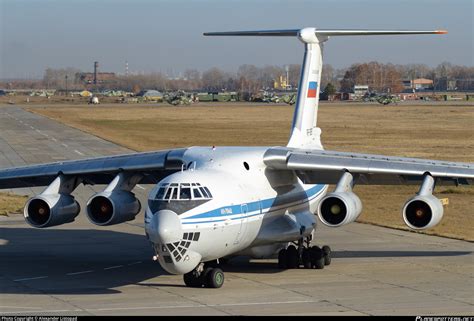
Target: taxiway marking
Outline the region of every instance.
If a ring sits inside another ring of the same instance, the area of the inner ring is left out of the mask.
[[[13,281],[17,282],[30,280],[34,280],[48,278],[48,276],[41,276],[37,277],[32,277],[24,278],[16,279]]]
[[[123,267],[123,265],[115,265],[117,266],[113,266],[104,268],[104,270],[116,269],[119,268]]]
[[[94,271],[92,270],[88,270],[86,271],[82,271],[69,273],[65,274],[71,276],[73,275],[76,275],[90,273]]]

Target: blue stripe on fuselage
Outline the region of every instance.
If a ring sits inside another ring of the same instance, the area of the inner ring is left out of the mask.
[[[318,184],[307,190],[300,191],[295,193],[290,193],[280,196],[259,201],[247,203],[247,211],[244,213],[251,213],[257,211],[259,212],[256,214],[250,214],[244,217],[249,217],[261,214],[260,209],[260,203],[262,208],[262,213],[267,211],[273,207],[281,207],[299,201],[304,204],[322,191],[326,185]],[[213,222],[226,220],[230,216],[238,214],[242,214],[242,204],[226,206],[224,206],[207,212],[201,213],[182,219],[182,224],[193,224]],[[186,222],[189,220],[200,219],[205,219],[214,219],[210,221]],[[243,216],[232,219],[241,219]],[[214,220],[220,218],[222,220]]]

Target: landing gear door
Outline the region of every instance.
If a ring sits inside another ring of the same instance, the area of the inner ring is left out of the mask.
[[[247,221],[246,217],[248,213],[248,205],[246,204],[242,204],[241,207],[241,211],[239,220],[240,222],[241,223],[237,225],[238,227],[238,231],[234,244],[239,244],[241,241],[245,233],[246,227],[246,221]]]

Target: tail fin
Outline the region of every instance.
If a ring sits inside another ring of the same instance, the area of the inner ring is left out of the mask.
[[[425,31],[356,30],[321,30],[313,28],[306,28],[302,29],[278,30],[244,31],[222,32],[215,32],[203,33],[207,36],[292,36],[297,37],[305,46],[305,50],[298,89],[297,98],[290,137],[287,147],[314,149],[322,149],[320,137],[321,131],[317,124],[317,115],[319,99],[320,83],[322,67],[322,59],[323,43],[333,36],[386,35],[427,34],[446,34],[445,30]]]

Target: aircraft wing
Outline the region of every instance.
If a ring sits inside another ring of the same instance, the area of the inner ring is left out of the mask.
[[[0,169],[0,189],[40,186],[46,186],[53,182],[58,175],[73,176],[81,179],[84,184],[109,184],[112,179],[120,172],[125,172],[138,173],[144,175],[139,183],[155,183],[163,177],[181,169],[182,163],[182,156],[186,149],[174,149],[112,156],[61,162],[43,164],[11,168],[4,169]]]
[[[353,174],[356,184],[381,185],[395,185],[420,184],[423,180],[423,174],[428,173],[436,179],[436,185],[474,185],[474,164],[470,163],[448,162],[444,161],[419,159],[367,154],[353,153],[323,150],[309,150],[281,147],[275,147],[267,150],[264,156],[264,162],[268,168],[276,170],[293,170],[304,183],[336,184],[344,172],[348,171]]]

